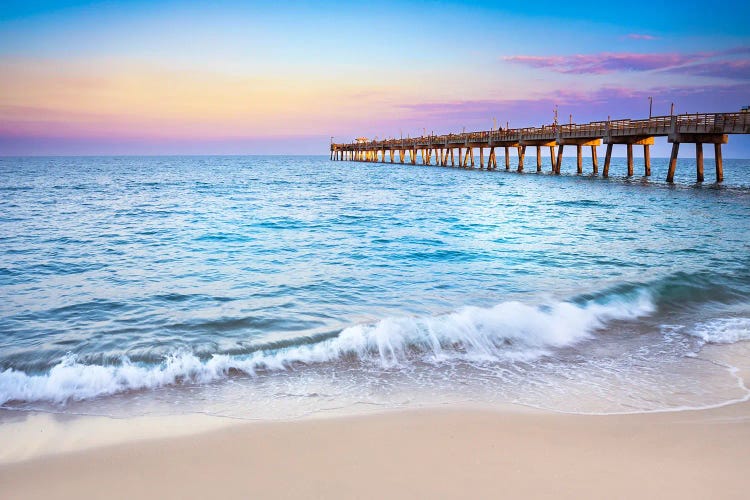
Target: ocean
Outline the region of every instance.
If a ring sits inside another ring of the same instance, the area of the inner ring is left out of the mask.
[[[439,167],[329,161],[327,156],[0,158],[0,407],[8,413],[35,411],[120,417],[200,413],[245,419],[277,419],[441,405],[520,405],[572,413],[632,413],[718,406],[750,398],[740,367],[750,338],[750,160],[725,160],[725,183],[713,185],[713,160],[706,160],[706,184],[695,185],[695,162],[680,158],[675,185],[665,184],[667,159],[653,158],[653,177],[644,180],[638,158],[635,178],[625,179],[625,160],[613,158],[610,179],[575,174],[575,158],[566,158],[560,177],[528,167],[526,173],[496,172]]]

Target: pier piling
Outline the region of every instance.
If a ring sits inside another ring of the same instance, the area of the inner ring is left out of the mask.
[[[597,150],[597,146],[592,144],[591,148],[592,160],[592,170],[593,174],[598,174],[598,163]]]
[[[670,183],[674,182],[674,174],[675,174],[680,142],[674,142],[671,153],[668,171],[667,177],[666,181]]]
[[[611,160],[613,145],[612,143],[608,143],[607,145],[605,157],[605,162],[603,172],[602,176],[605,177],[605,178],[609,176],[609,171]]]
[[[564,144],[559,144],[558,149],[557,159],[555,163],[555,169],[554,173],[556,174],[560,174],[561,172],[561,167],[563,156]]]
[[[542,161],[541,146],[537,145],[536,148],[536,162],[537,172],[541,172],[542,170]]]
[[[555,149],[554,145],[549,147],[550,151],[551,171],[553,173],[555,173],[556,165],[555,153]]]
[[[723,169],[722,152],[721,143],[714,144],[715,154],[715,166],[716,182],[719,183],[723,181]]]
[[[626,145],[627,149],[627,176],[631,178],[634,174],[633,151],[633,146],[630,142]]]

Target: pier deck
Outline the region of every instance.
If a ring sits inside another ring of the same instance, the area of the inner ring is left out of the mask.
[[[523,171],[526,147],[536,147],[536,169],[542,171],[542,147],[549,148],[553,174],[559,174],[565,145],[575,146],[577,151],[577,172],[583,173],[582,147],[592,148],[592,172],[598,174],[597,146],[607,145],[602,176],[608,177],[613,145],[625,145],[627,149],[628,176],[634,175],[633,146],[642,146],[644,150],[644,175],[651,176],[650,149],[655,137],[666,137],[673,146],[666,182],[673,182],[680,143],[691,143],[696,145],[696,176],[698,182],[704,182],[703,144],[714,144],[716,181],[723,181],[721,145],[727,143],[729,134],[750,134],[750,111],[731,113],[710,113],[661,116],[638,120],[624,119],[592,122],[585,124],[555,124],[515,129],[507,129],[371,141],[363,138],[351,143],[331,143],[331,160],[385,162],[388,155],[391,163],[406,163],[416,164],[418,151],[424,164],[430,165],[434,156],[436,165],[475,168],[474,150],[479,149],[479,168],[493,170],[497,168],[496,148],[504,148],[506,170],[510,170],[509,149],[516,148],[518,160],[517,171]],[[485,147],[489,150],[485,166]]]

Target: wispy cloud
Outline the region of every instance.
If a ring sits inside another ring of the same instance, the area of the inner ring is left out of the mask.
[[[750,47],[736,47],[720,51],[688,53],[653,53],[607,52],[592,54],[580,54],[560,56],[537,56],[523,55],[502,57],[505,61],[535,68],[547,69],[554,72],[566,74],[603,74],[619,72],[636,72],[661,71],[696,76],[708,76],[738,80],[750,80],[750,59],[743,57],[750,53]]]
[[[658,38],[658,37],[651,35],[647,34],[635,33],[631,33],[627,35],[624,37],[628,39],[639,40],[645,40],[650,41],[659,39]]]
[[[602,74],[620,71],[646,71],[673,67],[689,63],[694,59],[694,55],[673,53],[650,54],[632,53],[600,53],[586,55],[582,54],[567,56],[508,56],[503,58],[507,62],[517,63],[536,68],[545,68],[559,73],[578,74]]]
[[[729,79],[740,80],[750,80],[750,60],[717,61],[712,61],[680,67],[667,69],[666,71],[683,74],[702,76],[720,77]]]

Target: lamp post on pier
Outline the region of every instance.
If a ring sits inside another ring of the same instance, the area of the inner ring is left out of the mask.
[[[649,119],[653,118],[652,117],[652,111],[653,97],[651,96],[648,97],[649,101]]]

